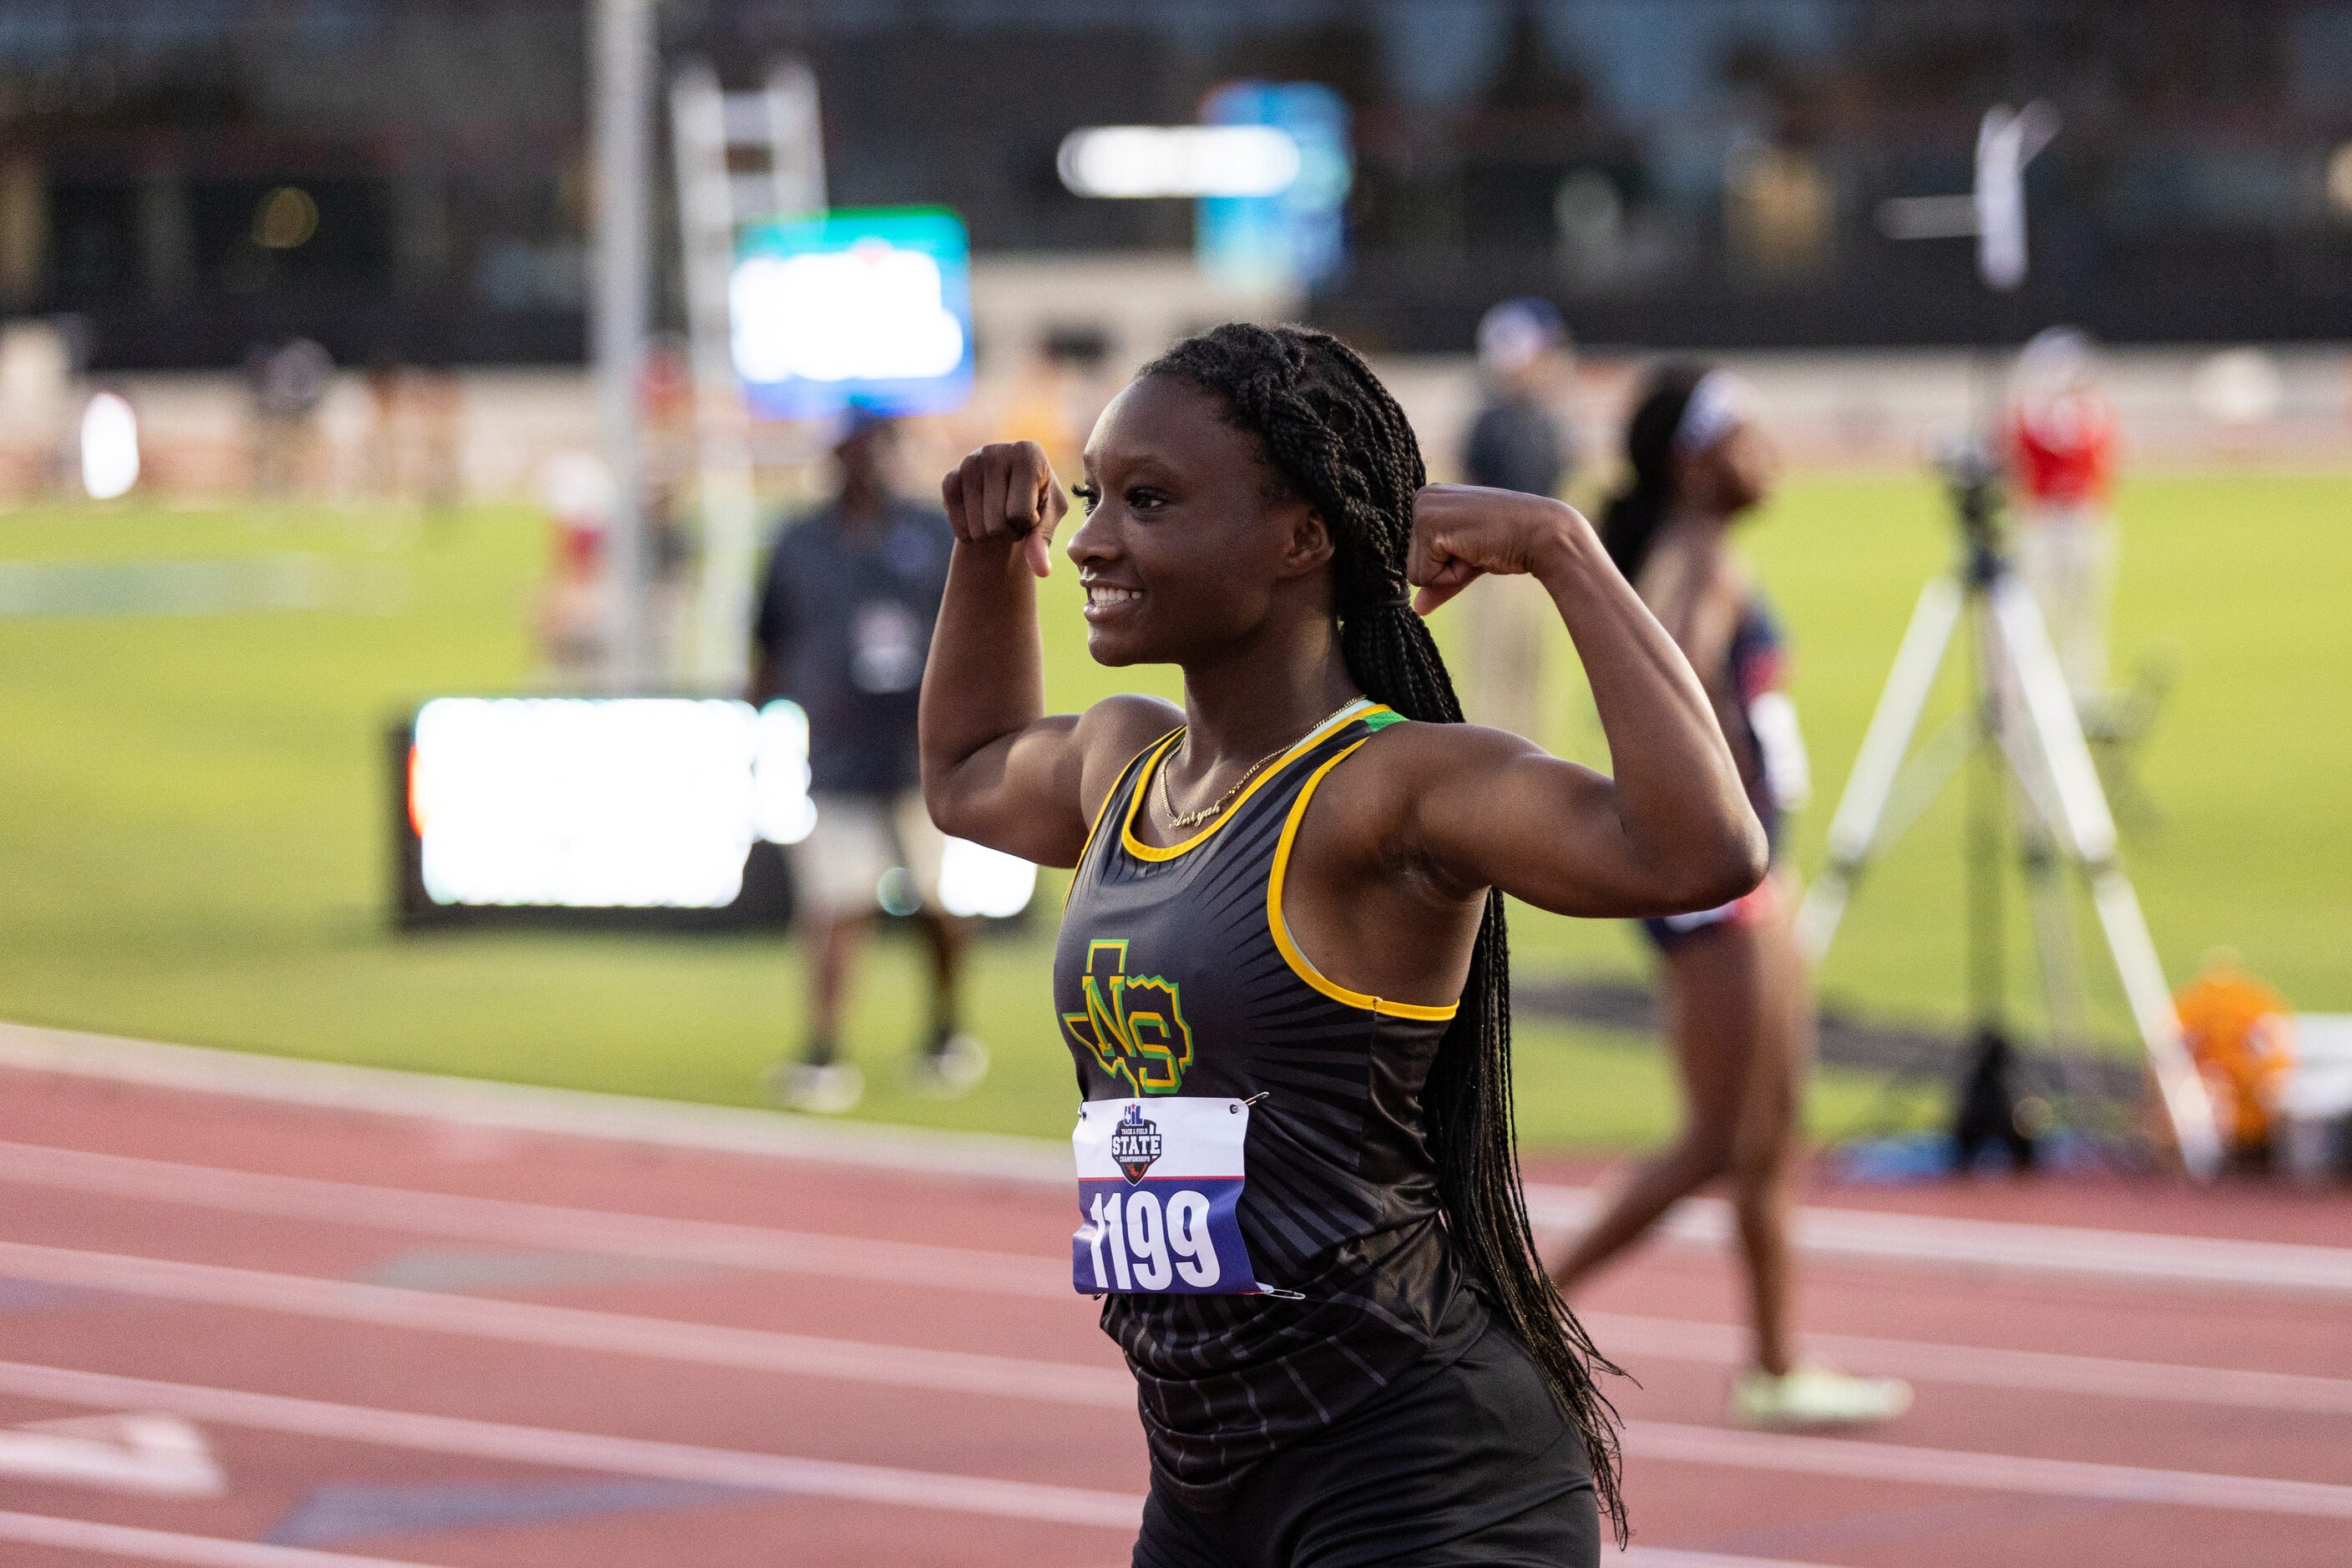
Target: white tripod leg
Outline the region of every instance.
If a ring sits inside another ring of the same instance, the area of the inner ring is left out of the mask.
[[[2220,1169],[2221,1147],[2213,1107],[2183,1043],[2177,1015],[2135,890],[2117,862],[2116,829],[2045,626],[2025,586],[2005,574],[1991,585],[1991,607],[2027,710],[2030,729],[2059,805],[2060,826],[2088,876],[2092,896],[2186,1168],[2198,1179],[2209,1179]]]
[[[2009,774],[2019,851],[2060,1077],[2068,1092],[2085,1099],[2074,1049],[2090,1037],[2086,994],[2072,905],[2061,862],[2073,855],[2072,836],[2049,760],[2050,751],[2039,738],[1994,595],[1989,592],[1979,605],[1980,680],[1991,714],[1991,733]]]
[[[1841,920],[1852,886],[1872,852],[1895,782],[1958,619],[1965,597],[1960,583],[1949,576],[1929,580],[1920,595],[1828,832],[1829,865],[1805,895],[1795,927],[1800,946],[1809,960],[1816,963],[1826,953]]]

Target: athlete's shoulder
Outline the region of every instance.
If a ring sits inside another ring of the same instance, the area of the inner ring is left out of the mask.
[[[1078,715],[1071,738],[1079,755],[1082,773],[1081,795],[1089,818],[1118,776],[1138,754],[1183,723],[1182,710],[1171,701],[1139,694],[1121,694],[1098,700]]]
[[[1349,766],[1336,770],[1333,781],[1344,794],[1356,795],[1365,806],[1404,808],[1441,784],[1454,784],[1528,757],[1545,754],[1536,744],[1509,731],[1469,723],[1391,721],[1380,724],[1355,752]]]
[[[1099,700],[1079,714],[1076,733],[1090,747],[1100,745],[1114,749],[1127,745],[1122,760],[1184,723],[1182,709],[1165,699],[1127,692]]]
[[[1315,852],[1383,876],[1415,868],[1426,871],[1427,826],[1433,813],[1454,817],[1486,816],[1502,797],[1497,794],[1513,764],[1545,754],[1531,742],[1509,731],[1471,724],[1410,721],[1387,725],[1366,737],[1322,782],[1316,801]]]
[[[1368,725],[1372,731],[1366,754],[1384,754],[1404,762],[1427,762],[1505,752],[1516,753],[1533,748],[1534,743],[1510,731],[1470,722],[1412,721],[1384,708],[1369,717]]]

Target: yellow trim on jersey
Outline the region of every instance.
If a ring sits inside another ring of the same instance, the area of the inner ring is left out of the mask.
[[[1141,759],[1182,732],[1181,726],[1140,750],[1124,764],[1096,811],[1069,881],[1066,886],[1063,908],[1066,911],[1078,879],[1078,874],[1109,810],[1112,802],[1129,775]]]
[[[1389,1000],[1349,990],[1329,980],[1303,954],[1290,936],[1282,911],[1282,896],[1287,862],[1308,802],[1326,774],[1367,742],[1360,740],[1318,767],[1307,780],[1289,811],[1275,852],[1267,887],[1267,913],[1269,927],[1276,945],[1294,973],[1318,992],[1337,1001],[1379,1014],[1425,1021],[1449,1021],[1458,1011],[1459,1002],[1437,1006]]]
[[[1141,803],[1151,784],[1153,771],[1182,733],[1181,730],[1163,739],[1146,759],[1139,774],[1122,825],[1122,845],[1129,853],[1141,859],[1156,862],[1171,861],[1198,847],[1222,828],[1257,791],[1282,772],[1287,765],[1340,727],[1355,720],[1391,711],[1384,706],[1360,698],[1347,705],[1292,746],[1272,763],[1261,771],[1229,805],[1194,835],[1178,844],[1165,848],[1144,844],[1135,834],[1134,826]]]

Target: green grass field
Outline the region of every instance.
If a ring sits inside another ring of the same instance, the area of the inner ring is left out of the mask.
[[[0,615],[0,1018],[287,1054],[726,1102],[758,1103],[760,1069],[797,1041],[798,956],[782,938],[394,932],[387,918],[384,724],[418,697],[518,689],[531,679],[523,616],[542,537],[532,513],[482,508],[427,525],[381,513],[179,511],[123,505],[0,514],[0,562],[146,560],[296,553],[326,561],[341,587],[327,607],[194,616]],[[2129,840],[2129,858],[2176,982],[2215,943],[2231,943],[2305,1009],[2351,1009],[2352,755],[2341,696],[2352,650],[2343,603],[2352,577],[2352,479],[2238,475],[2141,480],[2126,492],[2119,652],[2163,647],[2181,674],[2143,769],[2166,823]],[[1948,549],[1937,496],[1922,479],[1812,478],[1797,479],[1749,539],[1755,563],[1798,639],[1797,686],[1824,796],[1834,798],[1917,585]],[[999,1068],[975,1097],[943,1106],[902,1093],[890,1067],[913,1037],[914,954],[885,946],[857,1014],[855,1045],[876,1085],[863,1112],[885,1120],[1058,1134],[1068,1123],[1069,1068],[1049,1022],[1043,922],[1026,935],[988,944],[977,964],[975,1010]],[[1832,998],[1890,1017],[1951,1018],[1958,1011],[1958,811],[1934,810],[1864,889],[1822,979]],[[1655,1047],[1637,1038],[1522,1020],[1522,1131],[1544,1146],[1619,1146],[1660,1136],[1675,1111]],[[1521,972],[1638,971],[1643,956],[1622,928],[1521,912],[1514,934]],[[1080,652],[1074,586],[1061,574],[1048,597],[1054,700],[1073,706],[1114,689]],[[1815,1094],[1815,1129],[1831,1134],[1922,1106],[1916,1096],[1884,1104],[1870,1076],[1833,1072]],[[1563,647],[1558,743],[1591,761],[1603,753]],[[1799,864],[1816,864],[1828,797],[1798,825]],[[2120,1014],[2103,978],[2103,1024],[2120,1037]]]

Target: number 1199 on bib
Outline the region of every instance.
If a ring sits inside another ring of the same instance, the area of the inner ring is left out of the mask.
[[[1181,1188],[1168,1194],[1164,1205],[1159,1194],[1146,1186],[1127,1193],[1097,1192],[1090,1195],[1087,1210],[1089,1222],[1077,1235],[1087,1243],[1094,1294],[1114,1290],[1168,1291],[1178,1279],[1191,1290],[1213,1291],[1221,1279],[1222,1267],[1209,1226],[1210,1198],[1201,1191]]]
[[[1091,1101],[1082,1107],[1074,1137],[1081,1223],[1073,1237],[1073,1285],[1080,1293],[1253,1293],[1259,1290],[1240,1229],[1237,1209],[1246,1183],[1244,1163],[1248,1108],[1239,1100],[1175,1098],[1157,1100]]]

